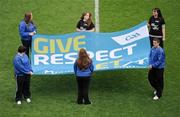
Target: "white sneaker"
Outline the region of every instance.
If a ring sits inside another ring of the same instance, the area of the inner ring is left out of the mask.
[[[17,105],[21,105],[21,101],[17,101]]]
[[[157,92],[157,91],[155,89],[154,94],[155,96]]]
[[[26,101],[28,103],[32,102],[31,101],[30,98],[27,98]]]
[[[156,94],[153,98],[153,100],[158,100],[159,98]]]

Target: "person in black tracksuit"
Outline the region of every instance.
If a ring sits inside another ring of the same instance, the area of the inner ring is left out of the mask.
[[[151,47],[153,47],[153,38],[158,38],[160,41],[160,45],[163,49],[163,41],[165,41],[165,21],[161,13],[161,10],[158,8],[154,8],[153,11],[153,15],[149,18],[148,25],[149,29],[150,41]]]
[[[90,12],[86,12],[84,13],[83,13],[81,17],[76,26],[76,31],[79,32],[85,31],[89,32],[93,32],[96,30],[94,29],[95,27],[93,23],[91,18],[92,16]]]
[[[77,103],[80,104],[91,104],[91,101],[89,99],[89,87],[92,74],[94,70],[94,67],[92,61],[89,57],[85,49],[80,49],[78,59],[75,61],[74,66],[74,73],[75,73],[78,86],[78,94]]]

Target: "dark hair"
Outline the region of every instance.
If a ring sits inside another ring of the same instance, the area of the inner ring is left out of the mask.
[[[151,10],[156,11],[157,11],[158,15],[159,18],[163,18],[160,8],[154,8]]]
[[[153,41],[157,41],[155,42],[160,43],[160,40],[157,38],[153,38]]]
[[[32,23],[34,22],[31,20],[32,14],[32,12],[26,12],[24,16],[24,20],[26,23],[27,24],[31,22]]]
[[[26,51],[26,47],[25,47],[22,45],[21,44],[18,48],[18,52],[21,53],[25,52]]]
[[[86,50],[82,48],[82,49],[79,50],[78,58],[77,61],[77,65],[80,69],[81,70],[88,68],[92,61],[89,57],[89,56],[86,51]]]
[[[88,13],[89,13],[89,20],[88,18],[87,22],[88,25],[89,27],[92,22],[92,18],[91,20],[92,14],[89,12],[84,12],[83,14],[82,12],[81,20],[83,20],[85,15]]]

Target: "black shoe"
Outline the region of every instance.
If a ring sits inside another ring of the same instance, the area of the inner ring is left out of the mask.
[[[87,105],[92,103],[89,101],[85,101],[84,104]]]
[[[83,103],[82,99],[81,101],[77,101],[78,104],[83,104]]]

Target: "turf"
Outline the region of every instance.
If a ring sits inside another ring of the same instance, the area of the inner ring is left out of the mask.
[[[147,80],[147,69],[104,71],[94,73],[91,85],[90,96],[93,104],[88,106],[82,105],[78,105],[75,103],[76,97],[76,81],[74,75],[41,76],[33,76],[31,80],[32,103],[28,105],[25,101],[21,106],[17,106],[14,101],[15,89],[15,84],[13,72],[12,60],[16,52],[16,48],[21,44],[18,33],[18,25],[23,16],[26,11],[32,11],[34,16],[34,20],[38,28],[38,33],[45,34],[62,34],[74,32],[76,24],[82,12],[87,11],[94,13],[94,0],[0,0],[0,79],[0,117],[57,117],[122,117],[176,117],[180,116],[180,77],[179,69],[180,63],[179,59],[180,57],[180,46],[179,48],[180,40],[180,22],[179,24],[180,17],[179,13],[180,9],[180,5],[178,0],[121,0],[100,0],[100,32],[113,32],[129,28],[145,20],[148,20],[151,15],[152,8],[156,7],[160,7],[166,22],[166,36],[165,47],[166,55],[165,82],[165,86],[163,96],[159,101],[152,101],[153,91]]]

